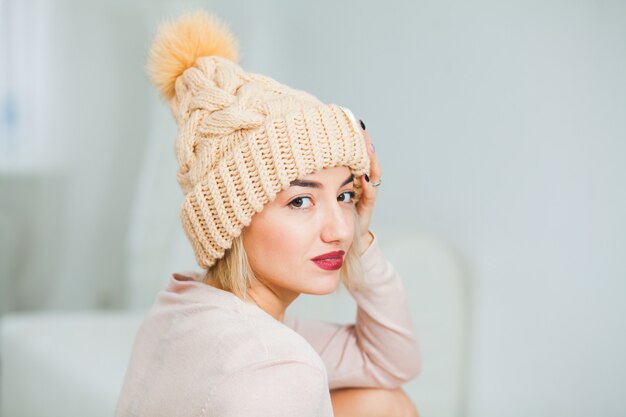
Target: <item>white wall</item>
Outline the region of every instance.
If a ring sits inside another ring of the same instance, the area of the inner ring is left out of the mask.
[[[257,53],[243,65],[250,70],[266,71],[281,81],[352,108],[366,122],[383,164],[384,180],[375,222],[380,226],[423,230],[445,237],[464,254],[472,271],[472,321],[468,416],[624,416],[626,409],[622,396],[626,380],[626,221],[626,24],[626,2],[494,2],[412,2],[354,3],[325,1],[277,3],[271,24],[274,29],[265,48],[257,38],[251,47],[282,52],[280,64]],[[231,11],[227,17],[238,22],[240,11]],[[244,57],[248,42],[242,38]]]
[[[383,164],[384,176],[374,227],[419,230],[443,237],[463,255],[471,270],[472,327],[467,415],[473,417],[625,416],[622,387],[626,386],[626,219],[626,163],[626,3],[619,1],[485,1],[289,2],[279,0],[258,2],[210,2],[240,37],[244,69],[270,75],[282,82],[351,108],[366,124]],[[159,15],[203,2],[143,2],[88,6],[67,0],[57,12],[65,24],[57,29],[78,48],[60,45],[65,52],[50,64],[60,76],[53,89],[54,140],[68,138],[89,156],[104,152],[107,158],[74,159],[73,187],[68,192],[71,222],[63,239],[66,255],[54,305],[78,307],[102,303],[95,294],[103,289],[119,305],[124,268],[115,263],[122,259],[134,186],[141,159],[140,145],[154,127],[148,118],[157,98],[143,77],[144,52]],[[102,274],[86,283],[72,276],[90,266]],[[95,217],[88,214],[107,201],[111,209]],[[115,140],[115,153],[99,150],[108,139]],[[85,240],[81,231],[95,227],[98,232]],[[86,169],[95,174],[93,178],[79,177]]]

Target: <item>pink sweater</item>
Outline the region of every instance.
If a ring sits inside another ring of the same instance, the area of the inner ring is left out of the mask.
[[[358,305],[356,324],[344,325],[302,320],[288,316],[281,323],[254,304],[244,302],[232,294],[196,281],[199,274],[173,275],[166,289],[161,292],[138,332],[115,416],[175,417],[333,417],[329,390],[344,387],[374,387],[395,388],[414,378],[420,370],[419,351],[401,279],[381,253],[376,238],[361,257],[368,289],[350,292]]]

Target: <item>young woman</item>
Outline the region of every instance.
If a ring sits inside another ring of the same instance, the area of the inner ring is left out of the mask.
[[[161,292],[138,333],[117,410],[117,416],[321,417],[336,416],[417,416],[417,410],[400,387],[419,373],[419,352],[401,280],[383,256],[369,227],[382,171],[363,122],[357,123],[349,110],[321,102],[309,94],[282,85],[267,77],[245,72],[238,65],[234,38],[217,19],[199,12],[162,27],[151,48],[151,77],[171,107],[178,126],[176,152],[180,167],[177,178],[185,196],[181,212],[182,223],[203,273],[173,274],[166,289]],[[330,294],[343,282],[358,304],[356,324],[346,325],[308,321],[285,316],[286,308],[301,294]]]

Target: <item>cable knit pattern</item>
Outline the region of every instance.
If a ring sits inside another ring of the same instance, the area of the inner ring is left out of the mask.
[[[170,102],[172,113],[177,122],[178,132],[175,149],[179,167],[177,178],[185,197],[180,213],[183,227],[193,247],[198,264],[204,268],[210,268],[230,247],[233,241],[250,222],[253,215],[274,199],[277,193],[289,187],[292,181],[325,168],[347,165],[356,177],[369,172],[369,161],[363,133],[350,113],[336,105],[324,104],[308,93],[285,86],[266,76],[244,72],[239,65],[221,56],[203,56],[197,58],[194,65],[186,69],[175,81],[175,93]],[[359,183],[355,181],[357,200],[360,194]]]

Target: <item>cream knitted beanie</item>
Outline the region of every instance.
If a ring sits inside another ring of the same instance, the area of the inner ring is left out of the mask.
[[[291,181],[329,167],[348,166],[355,176],[357,199],[360,194],[358,177],[369,172],[369,160],[363,135],[350,111],[336,105],[326,105],[307,93],[289,88],[265,76],[244,72],[236,62],[238,58],[235,38],[216,17],[199,12],[160,27],[150,51],[149,70],[152,80],[169,103],[178,127],[175,149],[179,167],[177,179],[185,196],[180,215],[185,232],[193,247],[198,265],[209,269],[231,246],[232,242],[250,222],[253,215],[274,199],[277,193],[289,187]]]

